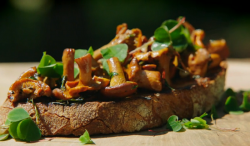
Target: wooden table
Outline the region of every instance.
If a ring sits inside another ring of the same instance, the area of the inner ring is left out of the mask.
[[[141,145],[146,146],[160,146],[164,145],[173,146],[183,146],[181,145],[190,146],[199,146],[206,145],[204,146],[227,145],[250,145],[250,112],[245,113],[241,115],[232,115],[226,114],[226,115],[221,112],[222,117],[216,120],[216,125],[212,124],[210,126],[211,130],[187,130],[184,132],[168,132],[168,131],[156,133],[146,131],[131,133],[119,134],[105,135],[91,136],[92,140],[98,145],[103,146],[137,146]],[[250,90],[250,59],[229,59],[228,61],[229,67],[228,67],[226,83],[226,88],[231,87],[236,91],[241,90]],[[37,66],[39,63],[0,63],[0,104],[2,104],[6,98],[7,92],[9,87],[22,72],[33,66]],[[8,146],[17,145],[27,145],[42,146],[57,145],[64,146],[77,145],[81,145],[78,140],[78,137],[47,137],[44,139],[34,143],[16,142],[12,139],[6,141],[0,142],[0,145],[10,145]],[[226,128],[231,129],[238,128],[240,129],[236,131],[226,130],[221,130],[222,128]]]

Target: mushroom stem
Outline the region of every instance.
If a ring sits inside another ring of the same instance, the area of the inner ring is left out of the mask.
[[[134,58],[130,63],[127,70],[128,77],[130,81],[133,81],[137,83],[138,85],[138,87],[144,88],[156,91],[161,91],[162,89],[161,77],[161,73],[158,71],[146,70],[142,70],[136,58]]]
[[[124,98],[136,92],[138,86],[136,82],[128,81],[126,81],[122,67],[118,59],[119,58],[114,57],[107,60],[107,61],[109,68],[110,72],[113,73],[113,77],[111,77],[110,86],[103,89],[101,91],[104,96],[110,98]]]
[[[202,48],[205,48],[205,46],[202,41],[203,40],[205,36],[205,32],[204,31],[200,29],[197,29],[193,31],[191,35],[191,39],[194,44],[195,45],[196,45]]]
[[[66,48],[63,52],[62,60],[63,64],[63,75],[66,76],[67,76],[67,80],[69,81],[73,81],[74,79],[74,60],[75,50],[71,48]]]
[[[107,60],[107,61],[111,75],[112,73],[113,75],[110,82],[110,86],[114,86],[119,85],[126,82],[124,74],[123,69],[117,57],[114,57]]]
[[[84,56],[76,59],[75,60],[78,65],[80,71],[79,75],[79,79],[80,83],[84,84],[82,85],[87,85],[87,86],[91,83],[92,79],[92,74],[91,76],[92,70],[91,71],[92,62],[92,58],[90,54],[88,54]]]

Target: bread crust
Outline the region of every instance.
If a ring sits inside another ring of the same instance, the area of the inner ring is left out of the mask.
[[[118,101],[94,101],[71,105],[61,105],[43,102],[37,102],[36,105],[40,114],[40,124],[38,124],[43,136],[73,135],[78,136],[82,135],[85,131],[86,128],[91,135],[98,134],[106,134],[128,132],[133,132],[161,126],[166,124],[168,118],[172,115],[176,115],[180,118],[192,118],[210,110],[213,105],[218,103],[224,91],[226,70],[226,67],[221,67],[217,73],[213,75],[214,77],[207,80],[209,78],[203,78],[194,85],[184,89],[177,89],[174,91],[166,93],[153,93],[137,94],[136,97],[126,99]],[[0,124],[4,124],[8,113],[15,107],[23,107],[30,115],[35,122],[35,111],[32,103],[21,102],[14,104],[7,98],[3,105],[0,108]]]

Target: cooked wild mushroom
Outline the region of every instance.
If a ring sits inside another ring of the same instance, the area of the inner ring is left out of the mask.
[[[121,98],[126,97],[136,92],[138,86],[136,82],[128,81],[126,81],[122,67],[117,57],[113,57],[107,60],[107,61],[109,68],[110,73],[113,74],[111,78],[110,85],[109,87],[105,87],[105,88],[101,90],[102,94],[107,97],[112,98]]]
[[[229,50],[227,44],[226,46],[226,41],[223,39],[219,39],[221,40],[210,40],[209,44],[207,48],[208,48],[208,52],[210,53],[214,53],[219,54],[219,55],[223,61],[224,60],[229,56]]]
[[[63,76],[67,76],[67,81],[74,81],[74,61],[75,49],[71,48],[67,48],[65,49],[64,49],[62,57],[63,67]]]
[[[205,75],[208,67],[208,63],[210,59],[210,55],[208,51],[205,49],[201,48],[199,49],[194,53],[196,54],[190,54],[188,60],[188,66],[189,72],[193,75],[198,75],[202,77]]]
[[[205,48],[205,46],[202,41],[203,40],[205,36],[205,32],[201,29],[197,29],[193,31],[191,35],[191,39],[194,45],[199,46],[201,48]]]
[[[117,33],[114,39],[109,43],[94,51],[94,53],[93,57],[95,60],[99,60],[101,57],[102,59],[101,50],[115,45],[124,43],[128,45],[128,49],[129,51],[133,50],[138,47],[139,47],[145,42],[146,38],[145,36],[142,36],[142,33],[140,29],[136,29],[128,30],[127,28],[127,24],[124,23],[124,24],[119,25],[117,28]]]
[[[170,86],[171,85],[171,81],[170,64],[171,60],[173,57],[173,50],[172,50],[169,48],[165,48],[158,51],[152,51],[144,53],[135,53],[134,52],[133,57],[137,59],[137,61],[142,61],[151,63],[155,63],[159,64],[158,69],[164,75],[163,77],[167,82]]]
[[[158,71],[146,70],[142,70],[136,58],[134,58],[130,63],[128,66],[128,67],[127,71],[126,71],[128,75],[128,79],[137,83],[139,88],[145,88],[151,90],[157,91],[161,91],[162,89],[161,77],[161,73]]]
[[[46,84],[40,81],[27,78],[22,78],[13,83],[9,89],[8,96],[8,98],[13,102],[14,102],[27,98],[35,99],[39,97],[45,96],[49,97],[51,94],[51,88]]]
[[[79,80],[73,81],[67,81],[65,85],[66,88],[65,91],[61,91],[63,90],[57,88],[53,90],[53,95],[58,98],[64,100],[73,98],[81,96],[79,94],[79,93],[84,92],[88,90],[98,90],[105,87],[109,84],[109,79],[98,77],[94,76],[92,80],[92,72],[91,68],[92,64],[92,56],[89,54],[86,55],[76,59],[75,60],[78,65],[80,71],[79,76]]]
[[[34,77],[34,76],[37,72],[37,71],[36,67],[31,67],[31,68],[21,74],[18,79],[25,78]]]

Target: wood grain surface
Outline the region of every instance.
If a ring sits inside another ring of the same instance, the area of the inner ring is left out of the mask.
[[[247,112],[241,115],[233,115],[225,114],[222,110],[222,108],[218,107],[219,114],[220,118],[212,122],[208,117],[207,120],[210,125],[210,130],[187,130],[184,132],[177,132],[165,131],[156,133],[147,131],[137,132],[133,133],[129,133],[106,135],[102,135],[90,136],[97,146],[161,146],[165,145],[172,146],[183,146],[181,145],[190,146],[219,146],[224,145],[241,146],[250,145],[250,112]],[[228,59],[228,66],[226,84],[226,88],[231,87],[236,91],[241,90],[250,90],[250,59]],[[0,104],[2,104],[6,98],[7,92],[9,87],[17,78],[22,72],[33,66],[37,66],[39,63],[0,63]],[[44,146],[56,145],[65,146],[74,146],[81,145],[77,137],[46,137],[38,142],[29,143],[17,141],[13,139],[6,140],[0,142],[0,146],[17,146],[21,145]],[[152,130],[164,130],[164,127],[160,127]],[[231,131],[237,129],[236,131]]]

